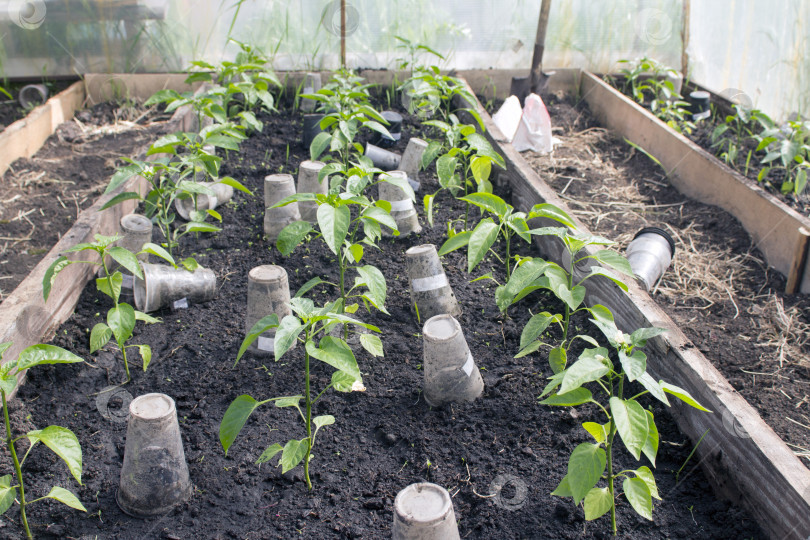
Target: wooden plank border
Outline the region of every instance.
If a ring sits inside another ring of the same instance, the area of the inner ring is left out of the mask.
[[[7,127],[0,134],[0,178],[5,173],[13,162],[20,158],[30,158],[39,150],[50,135],[54,133],[58,125],[73,118],[75,111],[80,108],[85,98],[84,82],[78,81],[31,111],[26,117],[16,121]]]
[[[800,240],[800,229],[810,230],[810,218],[803,216],[756,183],[728,167],[710,153],[669,127],[651,113],[591,73],[582,72],[581,95],[601,124],[640,146],[660,161],[667,172],[671,183],[682,193],[696,200],[721,207],[733,215],[751,235],[755,244],[763,253],[768,263],[789,279],[802,254],[795,249]],[[810,266],[805,262],[798,270],[799,292],[810,293]]]
[[[695,443],[706,433],[696,452],[697,460],[718,494],[740,503],[749,510],[762,528],[774,539],[804,540],[810,536],[810,471],[765,422],[751,405],[737,392],[640,285],[632,281],[626,293],[607,278],[595,277],[585,281],[587,305],[603,304],[611,310],[620,329],[630,332],[640,327],[662,327],[668,330],[664,335],[650,341],[647,348],[649,373],[653,376],[684,388],[714,413],[704,413],[674,400],[671,410],[681,430]],[[485,135],[507,161],[506,175],[513,189],[513,205],[524,212],[535,204],[543,202],[553,203],[573,215],[566,205],[505,138],[479,103],[479,109],[487,130]],[[563,263],[563,247],[558,238],[538,237],[536,242],[542,257]],[[574,268],[579,279],[588,273],[588,268]],[[580,230],[587,231],[583,223],[575,219]]]

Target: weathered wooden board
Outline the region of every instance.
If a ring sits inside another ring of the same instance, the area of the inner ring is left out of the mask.
[[[612,310],[619,328],[629,332],[641,327],[661,327],[669,330],[662,337],[651,340],[646,349],[649,356],[648,369],[653,376],[684,388],[714,413],[704,413],[674,400],[672,411],[681,429],[695,443],[706,433],[697,450],[693,463],[699,463],[719,495],[728,497],[743,504],[772,538],[804,540],[810,535],[810,472],[747,402],[731,386],[722,375],[697,349],[669,317],[637,283],[629,283],[629,292],[624,292],[610,280],[597,277],[586,280],[588,305],[602,304]],[[546,202],[554,204],[571,213],[567,206],[508,142],[482,108],[488,138],[506,159],[508,177],[513,189],[513,205],[524,212],[536,203]],[[537,237],[537,244],[542,257],[562,263],[562,243],[554,237]],[[576,268],[580,280],[588,268]],[[588,229],[577,220],[580,230]]]
[[[88,74],[84,76],[88,101],[90,105],[115,99],[131,99],[139,101],[144,101],[160,90],[171,89],[181,92],[195,90],[199,87],[200,83],[189,85],[185,83],[186,74]]]
[[[4,174],[15,160],[25,157],[30,158],[39,150],[47,139],[61,123],[72,118],[76,110],[80,107],[85,98],[84,85],[80,80],[48,100],[42,105],[35,108],[25,117],[9,125],[0,135],[0,177]]]
[[[788,277],[796,259],[803,255],[796,251],[801,226],[810,231],[810,218],[801,215],[754,182],[726,166],[714,156],[682,135],[669,128],[652,114],[592,74],[583,71],[581,82],[581,95],[601,124],[642,147],[661,162],[674,186],[685,195],[702,202],[718,206],[732,214],[752,236],[755,244],[763,253],[769,264],[784,275]],[[810,293],[810,266],[806,263],[801,271],[800,292]]]

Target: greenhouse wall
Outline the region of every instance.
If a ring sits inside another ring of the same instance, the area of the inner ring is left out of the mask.
[[[236,47],[227,41],[231,38],[257,45],[273,58],[277,70],[330,69],[339,66],[340,0],[0,0],[0,70],[5,77],[52,77],[98,72],[170,72],[184,70],[192,60],[217,61],[232,57]],[[808,43],[810,4],[801,0],[785,0],[776,11],[772,3],[755,0],[740,0],[693,2],[681,0],[619,0],[608,2],[585,0],[557,0],[552,3],[544,59],[545,69],[579,67],[602,73],[615,70],[617,60],[648,56],[681,70],[683,63],[685,13],[689,12],[687,48],[691,78],[717,91],[739,87],[759,106],[778,116],[807,109],[810,66],[804,56]],[[347,64],[359,68],[395,68],[408,56],[396,36],[427,45],[446,56],[440,64],[447,69],[529,69],[541,0],[473,0],[441,3],[430,0],[347,0]]]

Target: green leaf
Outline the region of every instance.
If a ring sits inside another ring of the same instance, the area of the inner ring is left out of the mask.
[[[637,477],[641,479],[646,483],[652,497],[656,499],[661,500],[657,487],[654,476],[651,470],[647,466],[643,466],[634,471]]]
[[[310,146],[310,159],[314,161],[317,160],[330,145],[332,141],[332,136],[326,132],[321,132],[316,135]]]
[[[364,249],[362,245],[358,244],[353,244],[347,248],[349,253],[351,257],[352,262],[357,263],[361,261],[364,254]]]
[[[354,377],[358,381],[362,380],[358,365],[351,349],[342,339],[336,338],[329,336],[325,336],[317,347],[310,341],[306,343],[306,350],[310,355],[327,364]]]
[[[238,181],[231,177],[225,177],[220,179],[218,183],[222,184],[227,185],[237,190],[245,193],[252,196],[253,194],[251,191]]]
[[[83,362],[83,359],[64,349],[56,346],[43,344],[36,344],[28,347],[21,352],[18,358],[17,365],[18,372],[35,366],[47,364],[59,364]]]
[[[296,221],[284,227],[280,232],[277,238],[276,245],[283,256],[289,256],[294,250],[306,237],[310,233],[314,231],[312,225],[306,221]]]
[[[569,484],[568,477],[569,476],[565,476],[554,491],[550,495],[561,497],[574,497]]]
[[[82,511],[87,512],[86,508],[82,504],[76,495],[68,490],[58,486],[54,486],[45,498],[48,498],[56,500],[72,508]]]
[[[228,408],[221,422],[219,432],[219,438],[226,455],[234,441],[244,426],[249,417],[261,403],[248,395],[241,395],[234,400]]]
[[[549,364],[555,374],[560,373],[564,370],[567,364],[567,352],[565,348],[561,347],[555,347],[550,351],[549,356]]]
[[[635,511],[640,515],[646,519],[652,521],[652,503],[650,490],[645,481],[637,477],[635,478],[625,478],[623,485],[624,494],[627,499]]]
[[[547,328],[551,323],[556,321],[558,317],[547,312],[541,312],[531,317],[521,333],[520,344],[520,348],[522,349],[526,347],[539,337]]]
[[[585,422],[581,425],[588,433],[592,435],[597,443],[602,444],[607,441],[607,434],[603,425],[593,422]]]
[[[652,376],[645,372],[636,380],[654,397],[668,406],[670,405],[665,393],[658,382],[654,380]]]
[[[540,402],[542,404],[554,406],[577,406],[594,400],[592,394],[588,389],[580,387],[564,394],[557,393]]]
[[[152,355],[152,348],[148,345],[143,344],[141,345],[136,345],[139,350],[142,359],[143,371],[146,371],[151,361]]]
[[[282,474],[283,474],[296,467],[305,457],[309,448],[309,439],[307,438],[299,440],[291,440],[284,446],[280,463],[282,467]]]
[[[468,273],[471,273],[478,264],[482,261],[497,238],[499,233],[499,227],[489,218],[485,218],[478,223],[470,236],[468,247]]]
[[[569,459],[567,473],[568,482],[575,504],[579,504],[600,479],[606,468],[606,452],[598,444],[582,443],[575,448]]]
[[[473,232],[469,231],[464,231],[449,238],[441,247],[438,252],[439,257],[456,250],[467,245]]]
[[[103,323],[98,323],[92,328],[90,339],[90,352],[91,354],[99,350],[107,344],[112,336],[112,331],[109,326]]]
[[[125,343],[132,335],[136,322],[134,310],[129,304],[122,303],[115,307],[111,308],[108,312],[107,319],[107,323],[116,339],[119,344]]]
[[[105,190],[104,195],[108,194],[117,189],[133,176],[141,172],[141,168],[137,164],[132,164],[119,168],[113,175],[109,184]]]
[[[526,219],[539,218],[547,218],[552,219],[573,229],[577,228],[571,217],[565,212],[558,207],[550,203],[542,203],[534,206],[530,211]]]
[[[280,452],[283,452],[283,448],[280,444],[276,443],[268,447],[267,447],[255,463],[255,464],[259,465],[263,463],[267,462]]]
[[[43,286],[43,298],[47,301],[54,281],[59,272],[69,265],[70,261],[64,256],[60,256],[51,264],[44,275],[42,284]]]
[[[313,418],[312,421],[316,427],[316,434],[317,430],[325,426],[331,425],[335,423],[335,417],[331,415],[323,415]]]
[[[470,163],[470,168],[473,174],[473,176],[479,186],[485,185],[488,181],[491,174],[491,164],[492,162],[491,158],[484,156],[474,156]],[[503,213],[498,215],[504,215]]]
[[[578,306],[582,303],[585,297],[586,291],[585,287],[580,285],[575,286],[571,289],[568,288],[567,284],[561,283],[554,291],[559,299],[566,303],[570,308],[572,310],[576,310]]]
[[[144,278],[141,270],[140,263],[135,255],[124,247],[114,246],[108,249],[108,252],[111,257],[122,266],[127,269],[130,273],[142,279]]]
[[[472,193],[463,197],[459,197],[459,200],[463,200],[490,212],[502,218],[512,209],[502,198],[490,193],[481,192],[479,193]]]
[[[81,486],[82,464],[82,452],[80,444],[75,434],[69,429],[59,426],[49,426],[43,429],[29,432],[25,435],[33,445],[39,442],[43,443],[65,462],[74,478]]]
[[[446,154],[438,158],[436,166],[437,174],[441,187],[446,189],[450,186],[454,184],[454,177],[457,164],[457,159]]]
[[[352,375],[341,371],[335,371],[331,378],[331,386],[337,391],[346,393],[348,392],[352,392],[352,387],[356,380]]]
[[[652,412],[648,410],[645,410],[648,418],[648,435],[644,445],[641,450],[655,467],[656,458],[659,445],[659,434],[656,426],[654,422],[654,417]]]
[[[596,349],[586,349],[579,357],[579,359],[566,369],[559,392],[561,394],[565,394],[579,387],[583,384],[597,380],[607,374],[610,370],[604,361],[608,357],[609,353],[606,348],[598,348]]]
[[[384,305],[387,293],[387,287],[385,278],[381,271],[372,265],[364,265],[366,266],[355,268],[362,279],[362,283],[368,288],[369,292],[366,296],[378,310],[385,312]]]
[[[383,344],[379,337],[373,334],[361,334],[360,338],[360,342],[363,348],[373,356],[376,357],[384,357]]]
[[[104,210],[108,208],[112,207],[123,202],[127,200],[134,200],[132,199],[142,200],[142,196],[138,193],[132,192],[123,192],[113,197],[102,206],[99,210]]]
[[[212,224],[206,223],[193,221],[186,224],[185,226],[186,232],[218,232],[222,229]]]
[[[599,518],[610,510],[614,503],[613,497],[606,486],[605,488],[592,488],[587,494],[584,500],[584,505],[585,519],[590,521]]]
[[[707,412],[712,412],[701,405],[685,390],[675,385],[661,381],[659,381],[660,386],[665,392],[675,396],[685,403],[697,409]]]
[[[335,255],[340,255],[339,251],[347,235],[351,219],[351,214],[349,208],[345,206],[334,207],[328,204],[323,204],[318,207],[317,214],[317,220],[324,239],[327,245]]]
[[[176,267],[175,261],[171,254],[159,245],[152,243],[148,243],[144,245],[139,253],[143,253],[147,254],[154,255],[166,261],[174,267]]]
[[[611,397],[609,402],[612,418],[621,437],[628,450],[637,460],[640,459],[641,451],[647,441],[649,432],[648,417],[645,410],[636,401],[631,399],[625,400],[615,397]]]
[[[630,264],[626,258],[620,254],[614,251],[605,249],[596,252],[590,257],[610,267],[631,277],[635,276],[630,265]]]
[[[591,271],[580,283],[586,279],[595,276],[601,276],[611,280],[624,291],[628,291],[628,287],[626,283],[612,275],[602,268],[597,266],[591,266]]]
[[[277,327],[279,323],[278,316],[274,313],[273,313],[258,320],[248,332],[239,349],[235,364],[236,365],[249,347],[261,334],[272,328]]]
[[[188,272],[193,272],[200,267],[196,260],[192,257],[188,257],[182,261],[181,260],[181,264]]]
[[[106,277],[100,278],[96,278],[96,284],[98,291],[117,301],[120,296],[123,280],[123,275],[117,271],[110,276],[109,281]],[[112,289],[110,289],[110,283],[112,283]]]
[[[644,352],[636,349],[628,356],[623,349],[619,349],[618,356],[624,372],[630,381],[634,381],[636,380],[646,373],[647,357]]]
[[[298,337],[305,327],[297,317],[293,315],[287,315],[281,321],[276,331],[274,339],[274,355],[277,362],[286,352],[290,350],[295,343]]]
[[[315,277],[308,281],[298,289],[294,296],[297,297],[301,297],[309,291],[315,287],[326,282],[319,277]]]
[[[4,514],[12,505],[16,499],[17,491],[17,487],[11,487],[8,485],[0,485],[0,515]],[[7,475],[2,478],[8,478],[10,483],[11,475]]]

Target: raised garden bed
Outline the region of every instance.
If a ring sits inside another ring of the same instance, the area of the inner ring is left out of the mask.
[[[37,528],[58,537],[92,535],[130,539],[150,534],[183,538],[211,529],[217,537],[288,537],[299,533],[322,537],[384,537],[390,533],[392,497],[406,484],[425,478],[451,488],[464,537],[523,536],[578,537],[602,537],[604,523],[584,524],[580,511],[547,495],[564,475],[564,463],[570,447],[586,438],[570,413],[538,406],[536,400],[548,368],[544,358],[513,360],[517,339],[528,313],[503,322],[491,300],[491,292],[478,283],[468,283],[463,255],[454,252],[444,260],[449,279],[466,313],[460,319],[487,386],[483,398],[473,404],[430,410],[419,396],[422,381],[420,325],[411,316],[404,266],[403,249],[423,242],[443,243],[444,227],[426,229],[419,237],[382,241],[383,253],[369,251],[370,261],[382,267],[390,284],[387,306],[392,316],[378,318],[387,343],[385,359],[361,358],[366,394],[329,395],[320,406],[338,418],[338,428],[323,431],[314,474],[315,491],[308,495],[297,470],[282,477],[276,469],[252,464],[272,436],[265,423],[291,437],[301,430],[287,415],[268,408],[252,420],[226,459],[215,437],[224,410],[236,395],[247,392],[259,396],[275,395],[297,385],[299,351],[278,364],[245,357],[237,369],[230,368],[243,335],[247,270],[258,264],[277,263],[287,267],[293,291],[311,277],[314,266],[322,273],[334,263],[321,245],[308,245],[286,260],[261,240],[263,203],[241,195],[222,211],[226,230],[193,244],[187,236],[185,248],[196,253],[201,263],[215,269],[222,283],[215,301],[173,313],[162,312],[164,324],[138,328],[138,341],[150,343],[155,351],[154,365],[123,390],[132,396],[162,391],[176,398],[195,493],[190,502],[163,518],[145,522],[126,517],[114,504],[125,430],[118,397],[101,402],[94,393],[122,378],[120,363],[111,352],[99,352],[91,363],[34,372],[12,412],[16,423],[56,421],[76,431],[85,448],[85,487],[78,493],[90,511],[89,517],[44,505],[31,514],[33,523],[53,525]],[[656,409],[663,442],[658,464],[660,489],[672,495],[655,509],[656,523],[643,522],[625,506],[620,508],[620,529],[626,537],[674,536],[679,537],[760,536],[744,513],[712,500],[695,462],[687,463],[676,480],[674,474],[687,460],[691,447],[668,420],[667,412]],[[258,192],[265,174],[293,171],[305,154],[298,141],[300,120],[284,113],[264,119],[266,136],[247,140],[238,158],[231,156],[223,170]],[[87,328],[107,306],[90,287],[81,294],[80,308],[58,332],[55,342],[88,357]],[[31,456],[31,470],[58,470],[46,454]],[[439,223],[459,213],[462,205],[443,203],[436,218]],[[497,499],[488,496],[504,478],[512,481]],[[431,171],[422,175],[427,192],[438,187]],[[418,128],[408,119],[406,135]]]

